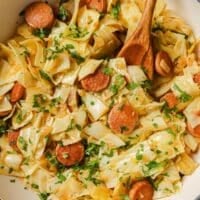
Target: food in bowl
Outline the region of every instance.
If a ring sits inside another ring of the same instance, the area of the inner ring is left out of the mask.
[[[154,58],[153,76],[148,76],[148,66],[134,65],[128,64],[125,58],[117,55],[137,28],[145,6],[145,1],[138,0],[130,1],[126,0],[116,1],[78,1],[69,0],[52,5],[42,2],[34,2],[25,9],[24,16],[25,22],[19,26],[15,35],[4,44],[0,44],[0,61],[1,65],[0,76],[0,135],[0,174],[18,177],[27,187],[36,191],[41,199],[65,200],[82,199],[128,199],[132,200],[139,199],[149,200],[162,198],[174,194],[181,188],[182,176],[192,174],[198,165],[191,157],[198,150],[200,133],[200,80],[199,53],[200,43],[195,38],[191,29],[183,20],[167,9],[165,1],[158,0],[154,13],[151,35]]]

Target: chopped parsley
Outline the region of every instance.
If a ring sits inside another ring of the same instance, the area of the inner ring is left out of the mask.
[[[77,38],[82,38],[86,36],[89,32],[85,29],[77,26],[78,25],[72,24],[69,28],[69,34],[68,32],[66,36],[68,37]]]
[[[66,10],[62,4],[61,6],[59,6],[58,12],[57,16],[59,20],[66,21],[68,20],[70,16],[69,11]]]
[[[5,121],[4,120],[0,120],[0,137],[7,132],[8,127]]]
[[[59,45],[59,41],[56,39],[54,39],[54,42],[53,47],[47,49],[47,55],[46,59],[50,60],[55,59],[57,58],[59,54],[65,52],[63,51],[67,51],[70,54],[72,58],[74,58],[77,62],[79,64],[85,61],[85,58],[80,55],[76,52],[75,47],[71,44],[67,44],[63,46],[61,46]]]
[[[148,164],[144,165],[149,169],[147,170],[151,170],[159,167],[160,165],[161,164],[157,162],[153,160],[154,161],[150,161]]]
[[[20,124],[25,118],[26,116],[26,112],[23,110],[18,110],[16,116],[16,123]]]
[[[177,108],[176,107],[172,108],[169,108],[168,104],[165,102],[163,106],[162,105],[162,109],[161,109],[165,116],[166,117],[170,119],[171,118],[173,114],[177,112]]]
[[[31,183],[31,187],[34,189],[39,189],[39,186],[38,185],[33,183],[32,185]]]
[[[118,19],[119,18],[120,8],[121,10],[120,6],[120,2],[118,0],[116,4],[112,6],[111,15],[116,19]]]
[[[40,38],[40,39],[44,39],[45,38],[49,35],[50,31],[49,29],[36,29],[33,31],[33,35],[34,35]]]
[[[23,46],[21,46],[25,49],[19,54],[26,57],[30,56],[30,52],[28,51],[27,47]]]
[[[104,67],[103,69],[103,73],[106,75],[112,75],[113,71],[113,69],[109,67]]]
[[[49,106],[52,107],[54,107],[60,104],[61,102],[61,97],[55,97],[57,98],[53,98],[50,102]]]
[[[114,155],[114,149],[112,149],[108,152],[103,153],[103,155],[109,157],[113,157]]]
[[[129,90],[134,90],[138,87],[141,86],[137,83],[132,82],[128,84],[127,87]]]
[[[143,88],[147,90],[152,89],[152,81],[150,80],[146,80],[144,81],[143,81],[141,85],[142,87]]]
[[[88,143],[85,151],[85,155],[90,157],[93,156],[98,155],[101,147],[102,146],[94,143]]]
[[[49,112],[48,108],[47,110],[45,105],[47,102],[47,97],[45,95],[41,94],[37,94],[33,96],[33,102],[32,104],[33,108],[37,108],[39,112]]]
[[[95,105],[95,103],[96,102],[92,101],[91,100],[90,105]]]
[[[120,128],[120,132],[123,133],[129,130],[129,128],[125,126],[121,126]]]
[[[176,84],[174,84],[174,89],[178,91],[180,94],[179,98],[181,102],[182,102],[184,103],[189,101],[193,98],[191,96],[184,91]]]
[[[110,91],[114,94],[117,94],[119,90],[123,85],[125,82],[125,80],[123,76],[121,75],[117,75],[114,82],[110,87],[110,89],[109,87]]]
[[[67,132],[73,130],[75,127],[75,123],[74,119],[71,119],[70,123],[67,128],[66,131]]]
[[[49,152],[47,152],[45,156],[50,163],[54,166],[55,166],[56,168],[59,163],[56,158],[57,157],[53,155]]]
[[[18,141],[21,147],[24,151],[27,151],[28,145],[24,138],[21,136],[19,136]]]
[[[44,193],[39,193],[38,195],[40,199],[41,200],[47,200],[50,195],[50,193],[48,193],[42,192]]]
[[[45,156],[46,158],[52,166],[56,167],[56,168],[60,173],[64,171],[63,170],[67,167],[64,166],[60,163],[58,161],[55,155],[54,156],[51,152],[47,151],[49,152],[46,152]]]
[[[58,173],[57,176],[58,182],[57,180],[56,184],[62,183],[66,181],[66,177],[61,173]]]
[[[43,70],[39,70],[40,75],[42,79],[49,81],[51,81],[51,79],[49,75]]]
[[[80,55],[75,51],[73,50],[74,51],[69,50],[68,51],[72,58],[74,58],[78,64],[79,64],[85,61],[85,58]]]
[[[172,129],[170,128],[169,128],[165,131],[168,131],[166,132],[170,134],[174,136],[172,137],[176,137],[176,135]]]
[[[136,159],[138,160],[142,160],[144,151],[144,145],[141,144],[140,147],[141,148],[137,150],[136,155]]]
[[[91,181],[96,185],[100,184],[101,182],[100,180],[94,177],[94,176],[99,169],[99,160],[93,160],[89,162],[84,165],[84,169],[88,170],[88,178],[87,176],[86,180]]]

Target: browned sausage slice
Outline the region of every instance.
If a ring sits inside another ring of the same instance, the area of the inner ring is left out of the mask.
[[[9,144],[15,151],[19,151],[18,147],[17,146],[17,140],[19,136],[20,132],[19,131],[15,131],[13,132],[9,132],[8,135],[8,140]]]
[[[68,166],[72,166],[76,164],[77,164],[83,160],[84,156],[84,147],[82,143],[78,142],[79,143],[72,144],[65,146],[57,145],[56,150],[56,156],[58,161],[64,165],[70,167]]]
[[[194,82],[198,84],[200,84],[200,72],[196,74],[193,76],[193,78]]]
[[[196,137],[200,138],[200,125],[198,125],[194,128],[193,129],[190,123],[187,123],[187,128],[190,134],[194,136],[195,137]]]
[[[119,133],[130,134],[134,129],[136,125],[136,123],[138,119],[138,115],[133,107],[128,103],[118,103],[120,104],[116,104],[111,110],[108,116],[108,122],[109,126],[114,133]]]
[[[81,84],[82,86],[86,91],[97,92],[101,91],[107,87],[110,81],[110,76],[103,73],[101,69],[97,70],[94,74],[89,75],[83,79],[81,80]]]
[[[53,8],[52,10],[51,6],[46,3],[42,2],[36,2],[32,3],[26,8],[25,13],[25,19],[28,25],[32,26],[31,27],[40,29],[43,28],[49,28],[53,25],[54,19]]]
[[[89,8],[95,9],[100,12],[105,12],[107,8],[107,1],[105,0],[87,0],[87,4]]]
[[[165,94],[161,99],[161,101],[165,101],[170,109],[174,108],[178,103],[178,101],[176,97],[173,92],[169,92]]]
[[[139,181],[134,184],[129,192],[129,196],[130,200],[152,200],[153,198],[153,194],[154,192],[153,188],[149,182],[145,181]]]
[[[12,103],[15,103],[21,99],[24,95],[25,94],[25,90],[24,86],[17,82],[16,82],[14,86],[11,91],[10,100]]]

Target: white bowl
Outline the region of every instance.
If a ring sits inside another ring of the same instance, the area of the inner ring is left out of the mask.
[[[0,25],[1,29],[0,34],[0,41],[4,41],[10,37],[11,37],[15,29],[18,22],[18,15],[27,4],[35,0],[0,0]],[[187,23],[191,25],[197,37],[200,37],[200,0],[167,0],[169,7],[175,11],[179,15],[185,19]],[[22,200],[36,200],[39,198],[35,194],[29,191],[25,190],[22,184],[18,182],[12,183],[9,181],[14,179],[3,176],[0,176],[0,200],[15,200],[13,199]],[[182,190],[177,194],[172,197],[164,199],[167,200],[199,200],[195,199],[200,193],[198,184],[200,183],[200,166],[192,175],[184,178]],[[200,163],[200,153],[195,155],[195,159]]]

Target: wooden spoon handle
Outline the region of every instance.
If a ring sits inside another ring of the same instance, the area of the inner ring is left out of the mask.
[[[151,29],[152,21],[154,10],[157,0],[146,0],[146,3],[144,11],[141,19],[138,26],[133,35],[134,38],[142,38],[143,42],[146,42],[143,40],[149,40],[150,34]]]

